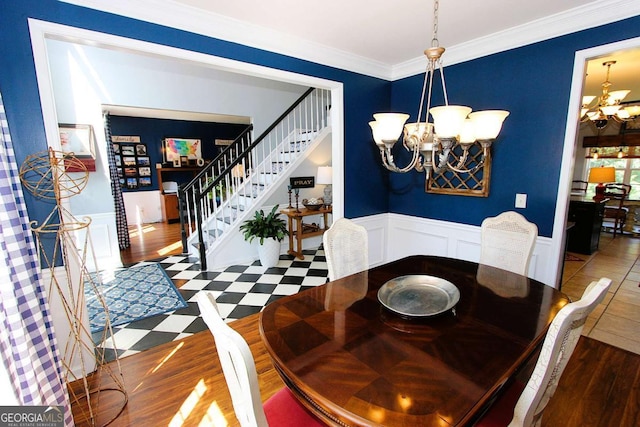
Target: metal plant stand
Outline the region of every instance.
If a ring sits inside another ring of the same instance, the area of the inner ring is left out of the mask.
[[[66,207],[67,199],[82,192],[88,181],[88,171],[83,162],[72,154],[50,149],[28,156],[20,169],[20,178],[25,188],[38,199],[55,203],[53,209],[43,222],[32,221],[30,225],[36,237],[38,251],[44,279],[47,284],[49,302],[52,307],[63,310],[68,322],[68,334],[65,339],[64,332],[59,327],[56,333],[62,357],[63,375],[68,387],[76,424],[107,425],[120,415],[127,403],[128,398],[117,354],[112,362],[106,363],[104,346],[95,347],[92,334],[88,327],[88,318],[85,300],[85,287],[90,286],[103,307],[106,315],[105,327],[100,334],[101,344],[114,338],[106,304],[100,287],[101,281],[99,274],[90,274],[87,261],[93,261],[93,265],[98,267],[89,231],[90,218],[77,219]],[[106,400],[108,409],[99,412],[100,399]],[[105,392],[120,393],[120,397],[107,396]]]

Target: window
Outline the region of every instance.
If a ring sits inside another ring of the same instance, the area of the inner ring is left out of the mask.
[[[596,160],[590,156],[587,162],[587,170],[593,167],[608,166],[612,166],[616,168],[616,182],[626,183],[632,186],[628,199],[640,200],[640,158],[628,158],[626,157],[618,158],[617,153],[621,151],[621,147],[603,147],[598,149],[600,154]],[[595,193],[595,184],[590,183],[587,189],[587,197],[592,197]],[[591,154],[588,150],[587,155]]]

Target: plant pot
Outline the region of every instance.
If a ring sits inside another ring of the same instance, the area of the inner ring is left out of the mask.
[[[263,244],[258,246],[258,252],[261,265],[268,268],[276,266],[279,260],[280,250],[281,246],[281,242],[275,239],[271,238],[269,239],[265,239]]]

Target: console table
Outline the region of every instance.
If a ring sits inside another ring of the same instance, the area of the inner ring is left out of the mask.
[[[324,207],[314,210],[303,208],[296,210],[295,208],[283,209],[280,212],[288,217],[289,245],[288,254],[292,255],[302,260],[305,258],[302,252],[302,240],[308,238],[322,235],[329,227],[328,218],[328,214],[332,213],[332,206]],[[312,215],[323,215],[323,225],[303,224],[303,218]]]

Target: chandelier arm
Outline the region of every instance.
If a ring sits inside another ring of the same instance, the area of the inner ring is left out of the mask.
[[[447,163],[447,168],[457,173],[474,173],[478,170],[483,167],[485,162],[484,157],[477,165],[470,169],[466,168],[459,168]]]
[[[485,163],[485,159],[490,158],[490,152],[489,148],[491,144],[489,140],[480,142],[483,148],[482,156],[477,164],[471,169],[467,168],[463,168],[460,162],[455,167],[451,164],[447,164],[448,168],[458,173],[469,173],[473,174],[474,173],[483,167]]]
[[[391,154],[391,158],[388,162],[387,157],[386,155],[385,157],[385,150],[384,148],[380,148],[380,153],[382,162],[384,167],[389,170],[393,172],[397,172],[399,171],[397,167],[395,165],[393,161],[393,157]]]
[[[443,147],[442,153],[438,153],[438,161],[436,165],[435,158],[435,151],[434,154],[434,162],[433,171],[438,174],[441,173],[446,170],[446,169],[448,165],[448,159],[450,151],[450,148],[446,147]]]
[[[465,164],[468,158],[469,148],[467,145],[462,145],[463,153],[461,157],[460,157],[456,166],[454,167],[458,168],[462,168]],[[450,163],[447,164],[450,165]]]
[[[402,173],[406,173],[410,171],[416,167],[419,154],[419,148],[416,143],[413,149],[412,158],[411,162],[407,166],[400,168],[396,165],[393,159],[393,156],[389,147],[385,149],[380,149],[383,165],[389,170],[393,172]]]

